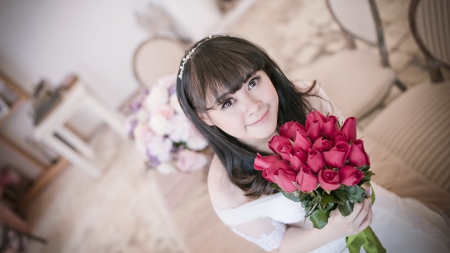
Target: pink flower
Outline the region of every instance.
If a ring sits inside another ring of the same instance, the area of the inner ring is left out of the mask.
[[[281,156],[276,154],[275,155],[265,156],[261,156],[258,152],[254,162],[254,168],[257,170],[261,170],[261,171],[269,168],[271,165],[277,161],[283,160]]]
[[[322,128],[323,130],[323,132],[326,138],[331,139],[335,131],[339,130],[337,124],[337,119],[335,116],[331,115],[324,121]]]
[[[339,169],[339,175],[340,183],[347,186],[354,186],[358,184],[364,177],[364,175],[362,171],[358,170],[352,166],[346,165]]]
[[[303,192],[307,192],[312,191],[316,189],[318,183],[318,179],[311,169],[305,166],[300,171],[297,175],[296,177],[296,181],[298,185],[298,190],[302,191]]]
[[[174,109],[170,106],[167,104],[161,104],[159,105],[155,105],[151,110],[151,112],[152,116],[156,115],[160,115],[164,117],[169,120],[174,114]]]
[[[176,160],[176,165],[179,170],[183,172],[190,172],[195,171],[201,169],[205,167],[208,161],[207,157],[203,154],[198,153],[193,151],[184,149],[178,153],[177,162]]]
[[[349,151],[349,145],[345,142],[341,141],[336,144],[330,151],[323,152],[323,156],[327,165],[334,168],[338,168],[342,167],[345,163],[348,157]]]
[[[307,163],[310,169],[316,173],[323,168],[326,164],[324,159],[321,153],[313,149],[309,149],[308,152],[308,156]]]
[[[320,138],[316,140],[312,146],[312,148],[320,152],[327,151],[329,151],[333,146],[333,142],[330,141],[322,138],[321,136]]]
[[[190,135],[190,127],[185,115],[183,114],[176,114],[171,118],[170,123],[167,127],[169,136],[172,141],[175,142],[185,142],[189,139]]]
[[[298,123],[293,121],[291,121],[284,123],[280,128],[280,136],[283,136],[288,138],[293,141],[296,139],[297,132],[301,133],[302,135],[306,136],[306,132],[304,127]]]
[[[337,172],[333,170],[329,169],[324,169],[319,172],[319,177],[318,181],[319,181],[321,187],[325,190],[336,190],[340,185],[339,180],[339,176]]]
[[[347,139],[348,142],[352,142],[356,140],[357,133],[356,126],[356,118],[352,117],[350,117],[346,119],[342,127],[341,131],[346,135]]]
[[[278,154],[282,156],[283,160],[289,161],[289,155],[292,154],[294,149],[289,139],[290,138],[274,135],[268,144],[269,147],[273,152]]]
[[[294,143],[293,145],[295,149],[300,149],[304,151],[305,152],[309,151],[308,150],[311,146],[312,145],[310,141],[306,136],[307,135],[300,134],[302,133],[297,132]]]
[[[335,131],[332,138],[334,144],[335,144],[342,141],[345,142],[347,142],[347,138],[346,134],[342,131],[338,130],[339,131]]]
[[[350,149],[349,156],[349,164],[354,166],[356,167],[360,167],[364,165],[370,165],[370,163],[369,158],[364,149],[363,142],[362,140],[355,140],[352,145]]]

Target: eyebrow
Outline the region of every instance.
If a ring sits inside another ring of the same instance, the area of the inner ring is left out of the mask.
[[[222,100],[226,97],[231,94],[233,94],[237,91],[229,91],[227,92],[226,92],[217,97],[215,101],[215,105],[219,105]],[[243,80],[242,84],[247,83],[252,76],[256,75],[257,71],[256,71],[252,73],[250,73],[246,76],[245,80]],[[242,88],[242,85],[241,86]]]

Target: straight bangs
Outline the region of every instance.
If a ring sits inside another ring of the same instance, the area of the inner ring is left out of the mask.
[[[190,100],[196,112],[201,113],[207,112],[220,103],[219,98],[225,94],[232,94],[240,90],[243,84],[258,71],[266,68],[267,64],[267,60],[266,56],[254,48],[254,46],[233,45],[233,43],[221,43],[218,45],[211,40],[206,47],[198,47],[191,60],[190,58],[186,65],[187,75],[189,75],[188,80],[191,80]],[[206,64],[195,64],[196,60]]]

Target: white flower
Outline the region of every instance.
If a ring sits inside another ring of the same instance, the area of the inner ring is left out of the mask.
[[[144,101],[145,108],[146,108],[150,111],[156,106],[158,105],[167,103],[169,98],[169,93],[167,89],[161,86],[154,86],[150,91],[150,92]]]
[[[160,164],[159,164],[156,169],[159,172],[163,174],[170,174],[176,172],[177,172],[177,170],[173,164],[168,162],[164,162]]]
[[[138,122],[143,123],[147,122],[149,118],[149,115],[147,111],[141,109],[137,112],[136,117],[138,121]]]
[[[154,136],[147,144],[147,149],[150,155],[154,156],[155,157],[161,162],[166,162],[171,160],[171,151],[173,146],[172,142],[168,139],[161,136]]]
[[[173,87],[176,83],[176,78],[177,78],[176,74],[171,74],[173,75],[168,75],[158,79],[157,82],[157,86],[159,86],[164,87],[167,91],[172,85]]]
[[[152,130],[158,135],[163,135],[167,133],[168,133],[169,121],[162,115],[155,115],[153,116],[152,116],[149,122],[149,125]]]
[[[189,138],[190,134],[189,133],[189,124],[184,114],[177,114],[172,117],[172,118],[170,122],[169,129],[168,134],[169,132],[169,138],[174,142],[186,142]]]
[[[173,109],[174,107],[175,112],[179,114],[183,114],[184,113],[178,101],[176,93],[173,93],[170,97],[170,104]]]
[[[198,131],[191,125],[189,125],[190,135],[189,139],[186,143],[187,147],[192,150],[196,151],[205,149],[208,145],[208,143],[204,137],[198,133]]]

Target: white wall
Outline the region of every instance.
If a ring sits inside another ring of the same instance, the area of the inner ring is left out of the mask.
[[[107,1],[103,0],[79,0],[75,1],[63,0],[0,0],[0,68],[19,84],[23,85],[26,90],[31,91],[34,84],[43,77],[55,83],[59,81],[68,73],[76,73],[89,84],[91,89],[110,107],[116,107],[137,89],[138,85],[134,79],[131,65],[133,53],[136,47],[148,35],[136,25],[128,0]]]

